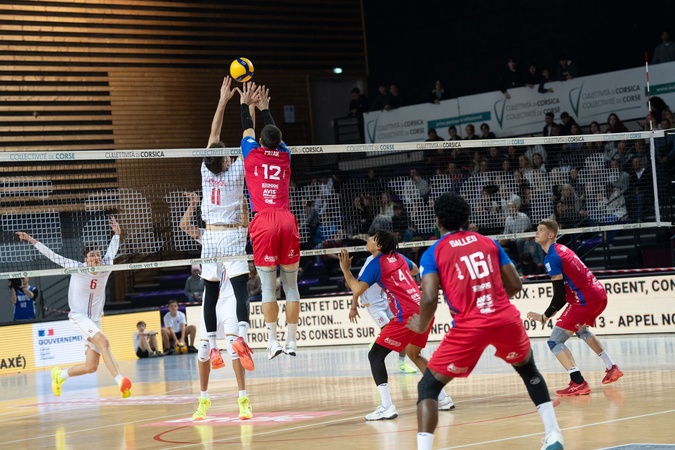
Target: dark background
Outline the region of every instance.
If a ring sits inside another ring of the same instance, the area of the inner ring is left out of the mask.
[[[501,1],[438,0],[409,2],[379,0],[363,0],[369,70],[369,94],[372,100],[379,84],[397,84],[411,103],[427,102],[435,80],[440,78],[450,98],[496,90],[508,58],[515,57],[520,71],[525,71],[531,62],[551,69],[554,77],[558,57],[564,54],[577,65],[578,77],[644,65],[644,52],[649,52],[650,62],[655,45],[659,44],[662,28],[669,28],[673,39],[672,27],[675,23],[675,1],[646,2],[612,1],[556,1],[542,2],[515,0]]]

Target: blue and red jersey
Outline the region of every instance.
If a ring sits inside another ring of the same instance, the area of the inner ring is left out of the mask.
[[[283,141],[277,149],[268,149],[261,147],[253,137],[248,136],[242,139],[241,146],[244,162],[246,184],[248,188],[252,212],[257,212],[267,209],[281,209],[290,210],[289,193],[291,170],[291,152]]]
[[[412,315],[420,312],[419,304],[421,297],[420,290],[410,271],[414,266],[410,260],[397,252],[389,254],[378,254],[365,268],[359,279],[371,286],[376,283],[380,286],[387,297],[389,306],[397,321],[404,322]]]
[[[585,306],[594,302],[606,300],[607,296],[605,288],[572,250],[561,244],[553,243],[549,248],[544,260],[544,265],[549,276],[562,275],[564,281],[566,292],[565,301],[570,304],[579,304]]]
[[[473,232],[460,231],[445,234],[422,255],[420,266],[422,277],[431,273],[438,273],[445,299],[450,309],[456,328],[493,328],[502,326],[515,320],[520,321],[520,313],[510,301],[503,284],[501,276],[501,267],[512,262],[498,242]]]

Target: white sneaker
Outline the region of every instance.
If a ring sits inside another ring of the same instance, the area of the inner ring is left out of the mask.
[[[382,406],[383,405],[378,406],[374,412],[365,416],[366,421],[389,420],[398,417],[398,414],[394,405],[393,404],[386,408]]]
[[[295,341],[286,342],[283,351],[286,355],[295,356],[296,356],[297,344]]]
[[[552,433],[551,433],[542,440],[543,446],[542,444],[541,450],[564,450],[563,443],[563,437],[560,430],[557,426]]]
[[[268,347],[268,359],[271,360],[273,359],[282,353],[283,353],[283,349],[280,345],[278,341],[273,341]]]
[[[450,396],[448,395],[442,400],[438,401],[438,410],[445,411],[451,410],[455,409],[455,405]]]

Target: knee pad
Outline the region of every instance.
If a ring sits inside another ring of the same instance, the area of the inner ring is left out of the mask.
[[[238,336],[228,335],[226,337],[226,347],[230,356],[231,360],[235,360],[240,358],[239,357],[238,355],[234,350],[232,346],[233,342],[238,338]]]
[[[287,271],[282,268],[280,274],[282,285],[285,295],[286,301],[299,301],[300,299],[297,280],[298,269]]]
[[[589,338],[593,337],[594,335],[589,329],[587,326],[584,326],[578,330],[576,334],[577,338],[578,337],[586,342]]]
[[[198,345],[198,351],[197,355],[200,362],[206,362],[210,360],[210,354],[209,341],[207,340],[200,340]]]
[[[265,303],[273,302],[277,300],[276,295],[276,270],[265,267],[256,267],[259,276],[261,281],[261,288],[262,302]]]
[[[438,400],[438,397],[444,386],[444,384],[434,378],[428,368],[424,373],[421,379],[418,384],[418,398],[417,403],[427,399],[432,399],[436,401]]]
[[[236,307],[238,322],[249,322],[249,316],[250,312],[247,289],[248,275],[244,274],[231,278],[230,280],[236,300]]]
[[[550,401],[550,396],[544,379],[536,366],[533,355],[530,355],[529,361],[525,364],[521,366],[513,366],[516,371],[522,379],[525,384],[526,388],[531,399],[536,406]]]
[[[566,340],[569,339],[569,335],[565,331],[558,327],[555,326],[547,343],[552,352],[557,356],[559,353],[567,348],[565,345]]]
[[[375,343],[369,352],[368,356],[374,381],[378,386],[388,382],[388,376],[385,361],[386,356],[392,351],[376,343]]]

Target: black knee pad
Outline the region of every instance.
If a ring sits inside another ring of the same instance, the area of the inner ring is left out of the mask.
[[[432,399],[437,401],[440,393],[444,386],[444,384],[434,378],[429,369],[426,369],[421,379],[418,384],[418,399],[417,403],[427,399]]]
[[[203,311],[205,327],[207,332],[217,332],[217,324],[216,305],[219,297],[220,285],[219,281],[212,281],[204,280],[205,289],[205,293],[203,301]]]
[[[243,274],[230,279],[236,300],[236,305],[237,317],[239,322],[245,322],[249,323],[249,316],[250,312],[247,288],[248,274]]]
[[[519,366],[513,366],[514,368],[521,377],[526,386],[529,395],[536,406],[550,401],[550,397],[545,380],[544,379],[536,366],[533,355],[531,355],[529,360],[525,365]]]
[[[388,382],[388,376],[385,361],[386,356],[391,352],[391,350],[375,343],[369,352],[368,355],[371,367],[371,371],[376,385],[380,385]]]

